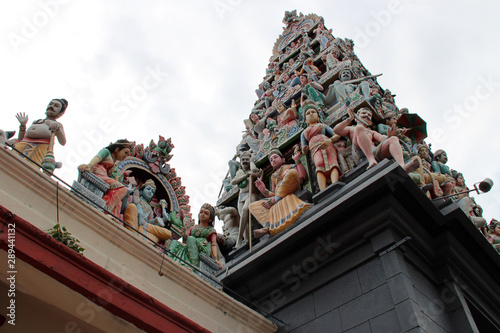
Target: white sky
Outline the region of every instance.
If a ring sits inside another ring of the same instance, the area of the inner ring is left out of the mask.
[[[378,82],[396,94],[396,104],[418,114],[427,121],[429,136],[434,151],[440,148],[447,150],[450,167],[463,172],[468,186],[489,176],[497,183],[490,193],[477,197],[487,220],[500,217],[500,171],[500,157],[496,132],[500,117],[498,110],[500,103],[500,46],[498,42],[500,2],[492,0],[462,1],[277,1],[224,0],[194,1],[96,1],[41,0],[3,2],[0,6],[1,47],[2,51],[0,90],[4,93],[0,129],[18,131],[17,112],[27,112],[30,122],[44,117],[45,107],[52,98],[66,98],[69,102],[68,110],[60,120],[66,130],[68,144],[63,147],[56,144],[55,156],[64,166],[55,173],[70,183],[77,177],[76,165],[88,162],[103,147],[122,137],[147,145],[152,138],[157,142],[159,134],[171,138],[175,146],[170,164],[177,172],[186,188],[194,217],[203,202],[215,203],[227,168],[227,162],[234,155],[244,129],[243,119],[247,117],[256,99],[254,91],[262,80],[275,41],[282,31],[284,11],[294,9],[305,14],[315,13],[324,17],[326,27],[333,29],[334,36],[354,39],[356,54],[371,73],[383,73]],[[158,76],[156,82],[150,78],[153,72]]]

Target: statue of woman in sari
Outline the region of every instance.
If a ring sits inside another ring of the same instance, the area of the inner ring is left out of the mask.
[[[302,153],[306,154],[310,153],[311,158],[316,168],[316,176],[320,190],[326,189],[328,179],[333,183],[337,182],[341,173],[337,158],[337,153],[333,143],[339,136],[334,134],[332,129],[328,126],[320,122],[319,114],[317,109],[315,103],[306,101],[302,107],[305,113],[305,119],[308,125],[301,135],[301,139]]]
[[[96,156],[87,164],[83,164],[78,167],[79,172],[89,171],[106,183],[110,185],[110,189],[104,194],[103,199],[106,203],[105,209],[114,215],[119,216],[121,209],[122,200],[127,194],[127,189],[120,181],[122,176],[117,169],[115,164],[129,156],[134,144],[125,139],[121,139],[100,150]]]
[[[187,239],[185,245],[175,240],[172,241],[169,248],[171,253],[170,256],[173,260],[179,261],[178,258],[188,262],[195,266],[199,267],[200,253],[203,253],[212,258],[219,266],[222,270],[222,263],[219,261],[223,258],[219,251],[217,244],[217,233],[213,226],[215,215],[215,211],[214,207],[207,203],[202,205],[198,214],[199,224],[194,226],[186,232]]]

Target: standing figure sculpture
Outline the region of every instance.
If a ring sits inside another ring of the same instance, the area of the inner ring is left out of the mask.
[[[115,163],[124,159],[129,156],[134,144],[125,139],[121,139],[100,150],[96,156],[87,164],[83,164],[78,167],[79,172],[87,171],[91,172],[106,183],[110,185],[110,190],[104,194],[103,198],[106,202],[106,206],[105,209],[114,215],[119,216],[122,204],[122,200],[127,194],[128,190],[119,180],[121,175],[116,168]]]
[[[295,196],[294,192],[299,189],[303,181],[307,176],[304,166],[300,163],[300,151],[298,148],[292,158],[297,163],[293,165],[285,164],[285,159],[278,149],[273,149],[269,154],[269,160],[271,165],[275,171],[271,176],[272,186],[272,191],[267,190],[261,176],[255,181],[255,185],[266,198],[266,199],[251,203],[249,208],[251,213],[263,227],[253,232],[255,237],[258,238],[266,234],[275,235],[292,225],[300,216],[304,212],[310,208],[310,204],[304,202]]]
[[[169,222],[170,216],[165,211],[165,210],[162,206],[162,217],[155,217],[153,209],[150,203],[156,191],[156,186],[153,180],[149,179],[140,187],[140,200],[137,204],[130,203],[125,210],[124,219],[127,223],[152,240],[156,243],[170,239],[171,235],[171,231],[165,228],[165,222]]]
[[[368,127],[372,125],[372,112],[367,108],[360,108],[357,113],[357,126],[349,126],[355,117],[352,109],[348,109],[349,117],[335,126],[334,131],[335,134],[348,137],[352,143],[353,151],[353,155],[357,156],[358,162],[360,151],[364,154],[368,161],[368,170],[377,164],[377,159],[380,160],[391,157],[408,173],[416,170],[419,166],[419,161],[415,159],[406,164],[404,162],[402,150],[401,146],[397,137],[396,138],[397,131],[393,130],[389,131],[387,136],[372,130]],[[380,144],[375,147],[375,142]]]
[[[188,262],[197,267],[200,267],[200,252],[212,257],[222,270],[222,264],[219,260],[223,258],[219,253],[217,245],[217,233],[213,226],[215,215],[215,208],[206,202],[202,206],[198,215],[199,220],[199,224],[192,227],[186,233],[186,244],[184,245],[176,240],[172,241],[169,247],[171,253],[170,255],[173,260],[178,260],[178,258]]]
[[[17,113],[16,117],[20,123],[18,141],[15,145],[15,148],[31,159],[40,165],[50,149],[51,149],[50,144],[51,138],[56,137],[61,145],[66,145],[66,138],[63,126],[56,120],[65,113],[68,103],[65,99],[52,99],[46,109],[46,118],[34,121],[33,124],[26,129],[26,125],[28,121],[28,116],[24,113]]]
[[[255,180],[259,171],[254,164],[250,161],[251,157],[251,153],[248,151],[243,151],[240,156],[240,168],[237,172],[231,183],[231,184],[239,186],[238,206],[238,210],[240,217],[239,230],[237,240],[235,247],[241,246],[243,239],[248,242],[250,236],[248,228],[249,218],[250,220],[249,211],[249,206],[251,202],[255,202],[258,198],[258,193],[251,183]],[[250,193],[250,188],[252,188],[252,193]]]
[[[329,178],[332,184],[338,181],[341,173],[337,158],[337,153],[333,144],[334,140],[334,134],[332,129],[328,126],[320,122],[319,113],[314,103],[310,103],[306,102],[302,108],[305,113],[305,119],[308,126],[301,134],[301,141],[302,151],[305,155],[310,152],[311,158],[316,168],[316,176],[320,190],[325,189]]]

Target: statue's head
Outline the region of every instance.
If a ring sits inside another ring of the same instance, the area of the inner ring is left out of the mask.
[[[307,99],[303,104],[302,108],[307,125],[308,124],[314,124],[320,122],[320,114],[318,110],[318,105],[314,101]]]
[[[339,78],[342,82],[351,80],[353,78],[353,74],[352,70],[348,68],[344,68],[340,73]]]
[[[441,164],[446,164],[448,160],[447,157],[447,155],[445,151],[441,149],[438,149],[434,154],[434,161],[437,161],[443,163]]]
[[[250,113],[249,119],[253,122],[251,123],[255,124],[262,118],[259,116],[259,112],[256,110],[252,110],[251,115]]]
[[[215,217],[215,208],[211,205],[207,203],[205,203],[201,206],[200,211],[198,217],[200,222],[205,221],[207,221],[210,226],[213,226],[213,222]]]
[[[152,179],[148,179],[141,187],[140,189],[141,195],[147,202],[150,202],[152,199],[156,191],[156,186],[153,180]]]
[[[285,159],[282,154],[278,149],[272,149],[269,154],[269,158],[268,156],[271,165],[275,170],[278,169],[284,164],[285,160]]]
[[[106,147],[113,156],[114,161],[120,161],[124,159],[129,156],[135,145],[135,142],[131,142],[126,139],[120,139]]]
[[[68,104],[67,100],[60,98],[62,99],[52,99],[46,109],[46,112],[47,116],[52,117],[56,119],[62,116],[65,112],[67,108]]]
[[[369,126],[371,126],[372,122],[372,111],[369,109],[365,107],[361,108],[357,111],[357,116]]]
[[[417,147],[418,155],[423,159],[428,160],[430,155],[430,151],[429,147],[425,144],[418,144]]]

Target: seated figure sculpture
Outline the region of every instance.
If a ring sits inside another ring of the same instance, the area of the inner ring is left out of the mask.
[[[448,160],[446,152],[440,149],[434,153],[434,157],[432,163],[431,162],[434,173],[444,175],[445,178],[444,181],[440,181],[440,184],[443,189],[444,195],[448,195],[452,194],[452,192],[455,186],[455,180],[452,175],[451,170],[446,164]]]
[[[111,187],[104,195],[102,199],[106,201],[106,210],[117,216],[121,213],[122,199],[128,194],[128,190],[120,180],[119,180],[122,176],[116,168],[115,163],[124,159],[129,156],[134,144],[125,139],[121,139],[100,150],[96,156],[87,164],[83,164],[77,167],[80,172],[89,171],[95,175]]]
[[[339,79],[329,86],[328,92],[326,96],[324,101],[326,105],[334,105],[339,103],[343,105],[349,106],[352,99],[359,95],[361,95],[367,100],[371,99],[369,94],[370,90],[369,83],[365,80],[361,80],[360,84],[355,84],[355,82],[351,82],[353,78],[353,71],[349,68],[345,68],[340,71]],[[369,77],[363,78],[368,79]]]
[[[64,146],[66,143],[66,138],[63,126],[56,120],[65,113],[68,103],[65,99],[52,99],[46,109],[46,118],[34,121],[33,124],[26,129],[26,125],[28,121],[28,116],[24,113],[20,113],[16,114],[16,117],[20,123],[18,141],[15,145],[15,148],[31,159],[36,163],[41,164],[49,149],[49,144],[52,137],[56,136],[60,144]]]
[[[368,127],[372,124],[372,112],[367,108],[362,108],[357,111],[357,126],[349,126],[355,117],[353,109],[348,108],[349,117],[335,126],[334,131],[335,134],[348,137],[352,143],[353,153],[357,155],[361,152],[365,155],[368,161],[368,165],[367,169],[374,167],[378,162],[376,161],[391,157],[408,173],[417,169],[419,165],[418,160],[414,159],[405,164],[403,157],[402,148],[396,135],[396,131],[389,131],[387,136],[372,130]],[[379,145],[375,146],[376,141]]]
[[[199,224],[194,226],[185,232],[186,245],[182,244],[176,240],[172,241],[169,247],[171,253],[170,256],[173,260],[179,261],[179,258],[197,267],[200,267],[200,253],[210,256],[222,270],[223,258],[219,251],[217,244],[217,233],[213,226],[215,215],[215,208],[206,202],[202,206],[198,215],[199,220]]]
[[[298,219],[303,212],[310,208],[310,204],[304,202],[295,196],[294,192],[299,189],[303,181],[307,176],[304,166],[300,162],[300,152],[298,148],[292,157],[296,164],[285,164],[285,159],[279,150],[275,149],[271,150],[269,154],[269,160],[272,167],[275,171],[271,176],[272,186],[272,191],[267,190],[261,176],[255,181],[255,185],[266,198],[252,203],[249,208],[251,213],[264,228],[254,230],[254,236],[258,238],[266,234],[275,235],[289,227]]]
[[[162,217],[156,216],[150,203],[156,191],[156,186],[153,180],[149,179],[140,187],[140,200],[137,204],[130,203],[125,210],[124,219],[129,225],[138,230],[143,234],[154,241],[156,243],[170,239],[171,235],[171,231],[165,228],[166,222],[169,222],[169,215],[167,215],[164,208],[162,210]]]

